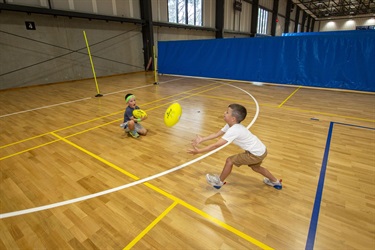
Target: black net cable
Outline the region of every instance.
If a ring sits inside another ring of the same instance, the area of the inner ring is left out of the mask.
[[[19,35],[4,31],[0,30],[0,32],[6,34],[21,38],[46,45],[62,49],[70,51],[70,52],[60,55],[54,57],[49,59],[26,66],[7,72],[0,74],[0,77],[20,71],[38,65],[57,59],[68,55],[73,53],[77,53],[87,55],[89,54],[80,51],[88,48],[86,46],[76,50],[74,50],[60,46],[56,45],[30,38],[24,37]],[[117,37],[121,36],[130,32],[139,30],[140,29],[136,28],[111,37],[90,45],[90,48],[94,46],[113,39]],[[93,58],[96,58],[125,65],[143,69],[143,67],[138,66],[121,62],[107,58],[92,55]],[[130,38],[138,35],[140,34],[136,34],[129,37]]]

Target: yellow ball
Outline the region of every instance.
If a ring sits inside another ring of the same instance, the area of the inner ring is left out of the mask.
[[[167,109],[164,116],[164,121],[166,125],[166,126],[171,127],[175,125],[180,119],[182,112],[182,108],[179,103],[172,103]]]
[[[134,111],[133,109],[133,113],[132,111],[134,117],[136,118],[140,118],[147,117],[147,113],[143,110],[139,109],[135,109]]]

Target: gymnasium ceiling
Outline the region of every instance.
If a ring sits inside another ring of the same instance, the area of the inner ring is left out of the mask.
[[[293,0],[294,3],[304,10],[313,17],[317,19],[330,19],[349,18],[355,16],[359,16],[368,17],[372,16],[375,17],[375,0]]]

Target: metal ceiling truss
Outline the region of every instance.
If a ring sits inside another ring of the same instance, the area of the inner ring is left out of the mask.
[[[294,1],[294,3],[299,5],[303,9],[316,18],[329,18],[348,17],[361,15],[362,16],[375,16],[375,0],[301,0],[297,1]]]

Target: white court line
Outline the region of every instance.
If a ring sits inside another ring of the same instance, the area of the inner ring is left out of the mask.
[[[60,103],[51,105],[44,106],[32,109],[21,111],[13,113],[2,115],[0,117],[1,118],[18,114],[29,112],[42,109],[58,106],[72,103],[87,100],[93,98],[91,97],[87,97],[89,98],[85,98],[71,101],[67,102]]]
[[[59,103],[51,105],[44,106],[32,109],[25,110],[8,114],[2,115],[0,117],[1,118],[18,114],[34,111],[44,109],[68,104],[82,101],[91,99],[94,97],[86,97],[88,98],[84,98],[66,102]],[[105,96],[115,94],[123,92],[137,89],[141,88],[154,86],[155,85],[148,84],[146,85],[134,88],[122,90],[121,91],[113,92],[106,94],[102,95]],[[160,83],[170,83],[168,82],[179,80],[183,78],[178,78],[180,79],[174,79]]]
[[[146,85],[130,89],[127,89],[119,91],[113,92],[106,94],[105,95],[105,96],[114,94],[121,93],[126,91],[133,90],[141,88],[153,86],[157,86],[158,85],[153,85],[147,84],[149,85]],[[179,78],[175,79],[172,79],[164,82],[160,82],[159,84],[163,84],[168,83],[175,81],[181,80],[183,78]]]
[[[222,146],[203,155],[197,158],[178,166],[163,172],[147,177],[143,179],[139,180],[114,188],[106,190],[96,193],[64,201],[38,207],[27,209],[6,213],[0,214],[0,219],[12,217],[22,215],[54,208],[74,203],[79,202],[100,196],[121,190],[139,184],[149,181],[167,174],[183,168],[187,166],[205,158],[215,153],[230,144],[229,142]],[[253,119],[247,127],[248,130],[255,122],[259,114],[259,107],[258,103],[254,97],[246,91],[238,87],[231,84],[223,83],[220,82],[220,84],[228,85],[238,89],[244,92],[251,97],[254,101],[256,105],[256,113]]]

